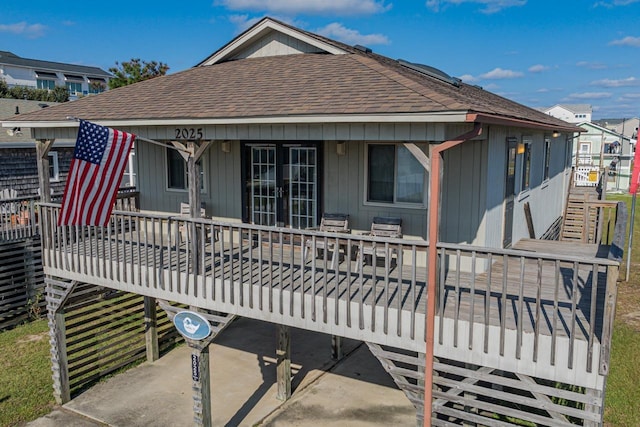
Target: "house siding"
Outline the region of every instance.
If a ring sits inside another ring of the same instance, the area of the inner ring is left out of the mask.
[[[270,56],[310,53],[322,53],[323,51],[300,40],[279,32],[271,32],[251,45],[246,49],[241,51],[231,59],[240,59]]]
[[[15,189],[18,193],[18,197],[29,196],[38,194],[39,184],[36,153],[33,147],[23,148],[3,148],[0,144],[0,189]],[[51,181],[51,187],[54,193],[61,193],[63,192],[73,153],[74,147],[54,147],[50,152],[56,152],[58,156],[59,178],[57,181]]]

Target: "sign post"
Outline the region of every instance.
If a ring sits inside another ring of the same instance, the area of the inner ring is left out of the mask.
[[[635,215],[636,197],[638,189],[640,185],[640,150],[636,148],[633,164],[632,177],[629,189],[629,193],[632,194],[632,202],[628,241],[626,271],[626,276],[625,280],[628,281],[630,272],[631,256],[633,234]]]
[[[180,334],[184,337],[192,350],[191,357],[191,365],[192,385],[194,405],[194,423],[198,426],[211,427],[211,405],[209,345],[214,337],[210,337],[212,331],[210,323],[205,317],[198,313],[191,311],[179,311],[173,318],[173,323]]]

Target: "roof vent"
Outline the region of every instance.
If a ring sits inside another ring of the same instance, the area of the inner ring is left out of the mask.
[[[440,70],[436,68],[422,64],[417,64],[413,63],[400,59],[399,58],[398,63],[403,66],[410,69],[450,84],[459,88],[461,80],[458,78],[452,77]]]
[[[353,48],[362,52],[367,53],[372,53],[372,51],[370,48],[357,44],[359,45],[354,45]]]

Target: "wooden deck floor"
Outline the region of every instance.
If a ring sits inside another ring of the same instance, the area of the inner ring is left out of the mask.
[[[531,252],[531,258],[495,256],[483,263],[491,266],[476,274],[456,270],[455,261],[442,262],[440,277],[445,279],[438,296],[438,315],[475,324],[498,326],[549,335],[570,336],[584,340],[597,339],[602,327],[603,297],[606,287],[606,268],[600,265],[595,272],[591,266],[536,260],[535,252],[566,254],[568,250],[575,254],[592,257],[598,255],[598,246],[561,242],[538,241],[527,239],[516,244],[514,248]],[[304,264],[300,248],[289,245],[253,245],[246,241],[229,243],[217,241],[213,246],[209,243],[199,263],[201,275],[208,279],[231,281],[249,289],[250,303],[264,304],[262,292],[254,291],[254,287],[276,289],[296,294],[321,296],[337,306],[338,300],[356,302],[362,305],[386,307],[408,312],[414,322],[416,313],[425,314],[427,269],[394,263],[389,271],[379,261],[377,266],[365,265],[361,272],[356,272],[356,261],[342,260],[337,269],[330,268],[330,256],[310,259]],[[227,299],[242,298],[243,293],[214,296],[215,289],[200,283],[197,287],[180,275],[169,276],[169,281],[163,280],[162,270],[190,271],[187,247],[173,248],[157,244],[153,238],[141,241],[132,232],[124,245],[108,238],[101,239],[96,248],[81,240],[66,245],[67,255],[57,254],[69,269],[90,276],[100,271],[109,278],[127,283],[139,283],[145,270],[155,286],[177,293],[194,294],[210,299]],[[122,261],[122,268],[108,271],[112,261]],[[268,300],[269,311],[274,310],[274,301]],[[275,309],[293,311],[293,307],[281,307]],[[88,255],[94,261],[86,262]],[[449,333],[441,329],[439,334]]]

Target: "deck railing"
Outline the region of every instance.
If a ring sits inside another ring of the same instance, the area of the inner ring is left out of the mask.
[[[424,320],[426,305],[426,255],[428,243],[421,240],[396,239],[263,226],[135,212],[114,211],[108,227],[56,227],[59,205],[42,204],[45,273],[210,309],[287,324],[298,325],[329,333],[344,332],[350,337],[374,341],[383,337],[386,345],[422,350],[425,338]],[[596,370],[606,374],[619,262],[603,258],[594,258],[439,243],[437,314],[440,320],[436,338],[440,344],[451,339],[456,347],[513,358],[537,361],[547,357],[545,364],[573,368],[575,351],[588,351],[586,372],[591,372],[592,363],[598,363]],[[370,260],[359,256],[365,246],[375,247]],[[320,246],[333,248],[339,254],[335,262],[330,251],[317,251]],[[496,327],[499,332],[496,351]],[[561,337],[563,349],[558,352]]]
[[[418,312],[426,307],[426,241],[382,238],[353,234],[342,234],[186,218],[176,214],[163,215],[122,211],[113,211],[108,227],[60,227],[56,225],[60,205],[42,204],[44,259],[45,269],[71,278],[90,277],[94,283],[169,300],[242,315],[259,311],[274,319],[299,318],[340,328],[352,328],[424,341],[424,321],[416,326]],[[358,256],[364,246],[376,248],[370,258]],[[319,247],[331,247],[332,251],[323,251]],[[332,256],[334,249],[337,254],[335,263]],[[416,330],[421,330],[421,336],[416,337]]]
[[[35,204],[39,197],[34,196],[30,197],[25,197],[0,200],[0,241],[9,241],[29,238],[38,235],[39,231],[37,220],[37,208]]]
[[[21,240],[39,235],[40,231],[39,224],[39,196],[28,196],[19,198],[5,199],[0,199],[0,242],[5,241]],[[115,208],[119,210],[130,211],[137,211],[139,204],[139,192],[133,187],[125,187],[119,189],[116,199]],[[52,199],[58,201],[62,200],[62,194],[53,194]]]
[[[479,348],[485,353],[489,352],[490,327],[499,327],[499,354],[520,360],[523,356],[523,334],[533,334],[533,354],[526,357],[534,362],[546,356],[552,367],[560,363],[572,370],[577,340],[587,342],[587,371],[591,373],[595,344],[600,344],[599,370],[601,375],[608,371],[609,350],[619,270],[619,263],[607,258],[592,258],[508,249],[494,249],[439,243],[439,259],[438,316],[452,319],[453,330],[445,330],[445,322],[441,322],[437,337],[441,344],[445,337],[453,335],[454,346],[466,346],[471,350]],[[568,338],[569,342],[566,361],[559,361],[558,350],[558,337]],[[465,330],[484,329],[482,334],[467,333],[465,342],[459,338],[460,322],[466,322]],[[541,350],[541,336],[550,337],[551,341]],[[507,342],[507,331],[515,331],[515,336],[511,333]]]

